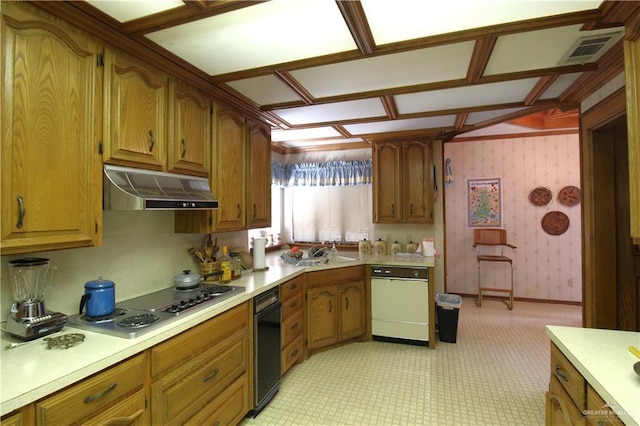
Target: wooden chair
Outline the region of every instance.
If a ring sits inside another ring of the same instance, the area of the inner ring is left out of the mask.
[[[478,267],[477,273],[478,291],[478,297],[476,301],[477,306],[482,307],[482,295],[483,291],[498,292],[508,293],[509,297],[508,301],[505,302],[511,311],[513,308],[513,259],[504,255],[504,248],[507,247],[516,250],[516,246],[507,243],[506,229],[481,229],[474,229],[474,242],[473,247],[476,248]],[[510,288],[504,288],[486,287],[481,284],[480,269],[481,262],[494,262],[509,263],[511,270]],[[494,254],[486,254],[487,248],[491,246]],[[481,247],[485,247],[484,251]]]

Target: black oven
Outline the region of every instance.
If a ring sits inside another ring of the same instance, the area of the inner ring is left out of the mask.
[[[255,418],[278,392],[281,378],[281,304],[277,287],[254,298],[254,373],[255,405],[252,413]]]

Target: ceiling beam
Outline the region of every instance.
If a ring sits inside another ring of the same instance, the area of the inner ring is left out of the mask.
[[[536,84],[524,99],[524,105],[530,106],[534,104],[549,88],[557,79],[560,76],[557,74],[552,74],[547,76],[541,77]]]
[[[457,114],[455,121],[454,126],[457,129],[462,129],[465,125],[466,122],[468,118],[469,113],[468,112],[465,112]]]
[[[473,53],[471,59],[466,78],[469,83],[477,83],[484,73],[485,70],[496,43],[498,37],[494,34],[488,34],[476,40]]]
[[[274,71],[274,75],[287,85],[290,88],[299,96],[301,97],[305,104],[310,105],[315,103],[314,97],[307,91],[305,87],[296,80],[288,71]]]
[[[374,52],[375,46],[375,41],[363,8],[360,2],[350,0],[344,1],[340,0],[336,0],[336,3],[358,48],[363,55],[368,55]]]
[[[397,106],[393,97],[389,95],[384,95],[380,97],[380,98],[387,115],[389,119],[393,120],[398,117],[398,113]]]

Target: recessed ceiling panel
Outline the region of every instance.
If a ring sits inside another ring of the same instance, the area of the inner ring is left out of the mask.
[[[356,49],[355,43],[335,2],[323,0],[276,0],[265,2],[258,2],[253,6],[155,32],[147,35],[149,39],[212,76],[227,73]]]
[[[450,127],[454,125],[455,119],[455,115],[442,116],[400,120],[392,120],[379,122],[348,125],[344,126],[347,131],[353,135],[366,135],[370,134],[394,132],[422,129]]]
[[[271,74],[263,76],[228,82],[227,85],[253,101],[259,105],[273,104],[277,103],[297,101],[301,100],[300,96],[280,79]]]
[[[350,93],[360,93],[402,86],[408,86],[464,78],[468,69],[475,42],[470,41],[435,47],[374,57],[292,71],[291,75],[307,89],[314,97],[319,98]]]
[[[489,75],[537,69],[556,67],[575,41],[582,36],[603,34],[612,32],[611,28],[594,31],[580,31],[582,24],[535,31],[499,36],[490,59],[488,63],[484,74]]]
[[[446,110],[460,108],[476,107],[484,105],[498,104],[516,102],[521,102],[539,79],[535,78],[517,80],[447,89],[403,95],[394,96],[399,114],[404,114],[428,111]]]
[[[317,127],[319,128],[282,130],[272,130],[271,136],[271,140],[275,142],[291,140],[300,140],[317,139],[337,137],[342,137],[342,135],[332,127]]]
[[[293,125],[298,125],[314,123],[322,123],[348,120],[372,117],[386,117],[386,112],[379,98],[367,99],[309,106],[277,110],[272,112],[287,122]]]
[[[351,144],[360,143],[364,142],[362,138],[349,138],[347,139],[336,139],[321,141],[313,141],[312,146],[314,147],[325,146]],[[290,148],[307,148],[310,146],[310,142],[306,141],[297,141],[293,140],[282,143],[283,146]]]
[[[95,0],[87,0],[88,3],[115,19],[120,22],[125,22],[172,9],[186,5],[180,0],[156,0],[152,1],[144,0],[115,1]]]
[[[541,99],[546,99],[557,98],[572,84],[583,74],[581,73],[574,73],[570,74],[566,74],[560,75],[548,89],[544,93],[541,97]]]
[[[472,125],[495,119],[510,114],[527,109],[529,107],[524,107],[520,108],[515,108],[505,109],[486,111],[474,112],[469,114],[465,124]]]
[[[360,0],[366,15],[375,40],[378,45],[481,27],[548,16],[598,8],[602,1],[560,1],[522,0],[516,1],[494,0],[456,0],[440,1],[396,0],[392,2],[376,0]]]

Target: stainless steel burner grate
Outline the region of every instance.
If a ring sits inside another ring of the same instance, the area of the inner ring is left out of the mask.
[[[153,323],[159,320],[159,317],[153,314],[149,313],[144,313],[133,316],[127,317],[122,320],[118,321],[118,325],[125,328],[132,328],[143,327]]]

